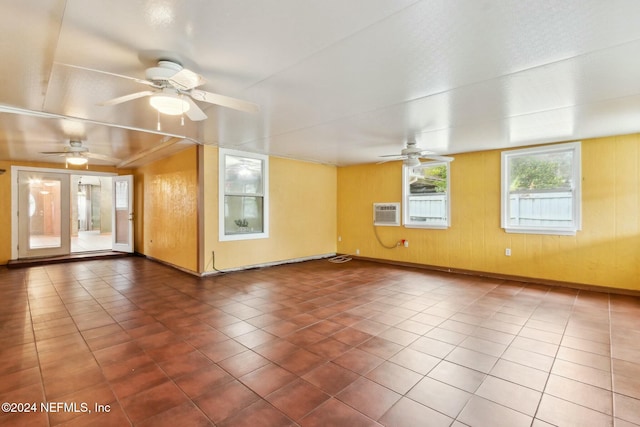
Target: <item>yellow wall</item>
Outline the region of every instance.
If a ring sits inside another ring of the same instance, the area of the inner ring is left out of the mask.
[[[11,167],[16,166],[46,168],[77,171],[78,175],[87,172],[98,172],[124,174],[132,173],[128,170],[118,170],[113,167],[96,166],[89,164],[89,168],[85,170],[84,166],[79,168],[70,166],[69,169],[65,169],[64,165],[52,163],[36,162],[16,162],[0,161],[0,169],[4,169],[7,171],[2,175],[0,175],[0,197],[3,209],[0,209],[0,239],[0,265],[5,265],[11,258],[11,231],[13,224],[13,219],[11,216],[11,184],[12,180],[11,173]]]
[[[166,158],[138,168],[134,173],[135,235],[135,251],[150,257],[193,272],[198,271],[198,196],[197,147],[194,146]]]
[[[338,233],[343,239],[338,245],[338,253],[355,253],[356,249],[365,257],[474,271],[618,288],[640,290],[640,136],[635,134],[582,141],[583,194],[582,199],[583,227],[575,236],[558,236],[505,233],[500,227],[500,151],[493,151],[459,154],[451,165],[451,227],[446,230],[409,229],[402,227],[377,227],[381,240],[388,245],[402,239],[409,239],[409,248],[384,249],[376,240],[372,224],[372,203],[377,202],[401,202],[401,165],[397,162],[380,165],[366,165],[338,168]],[[512,257],[505,257],[505,248],[512,248]]]
[[[0,162],[0,169],[4,169],[7,171],[2,175],[0,175],[0,200],[2,200],[2,209],[0,209],[0,224],[3,224],[0,228],[0,265],[6,264],[11,258],[11,235],[13,222],[11,214],[11,166],[19,164],[1,161]]]
[[[240,241],[218,241],[218,150],[213,147],[202,147],[203,167],[204,239],[203,257],[204,271],[209,272],[213,271],[213,251],[215,251],[215,269],[222,270],[336,253],[336,194],[337,176],[335,167],[273,157],[269,157],[270,218],[269,238]]]

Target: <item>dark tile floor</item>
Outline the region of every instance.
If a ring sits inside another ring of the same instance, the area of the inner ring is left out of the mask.
[[[12,403],[0,416],[0,425],[39,426],[55,425],[224,426],[509,426],[640,426],[640,298],[475,278],[358,261],[338,265],[321,260],[200,279],[142,258],[133,257],[0,271],[0,401]]]

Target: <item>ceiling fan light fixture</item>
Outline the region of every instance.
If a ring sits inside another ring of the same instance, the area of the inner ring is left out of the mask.
[[[88,160],[87,158],[82,156],[73,155],[71,156],[67,156],[66,158],[66,162],[72,165],[79,166],[87,164]]]
[[[190,104],[178,94],[173,94],[164,92],[162,93],[152,95],[149,99],[150,105],[160,113],[168,115],[181,115],[190,109]]]
[[[420,166],[421,163],[419,159],[415,157],[410,157],[406,159],[403,161],[404,165],[411,168],[415,167]]]

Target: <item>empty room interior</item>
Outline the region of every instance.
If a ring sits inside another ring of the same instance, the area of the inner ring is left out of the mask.
[[[1,426],[508,426],[640,426],[640,2],[633,0],[456,1],[434,0],[273,0],[255,1],[139,0],[0,0],[0,83],[0,327]]]

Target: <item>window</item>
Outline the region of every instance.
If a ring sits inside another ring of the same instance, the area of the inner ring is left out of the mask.
[[[581,226],[581,201],[580,142],[502,152],[502,226],[507,232],[570,235],[574,235]]]
[[[438,228],[447,228],[450,224],[449,179],[449,162],[427,162],[415,167],[404,166],[403,171],[403,198],[404,226],[409,227]]]
[[[263,155],[220,149],[219,169],[220,195],[220,212],[219,237],[221,241],[268,238],[268,157]]]

